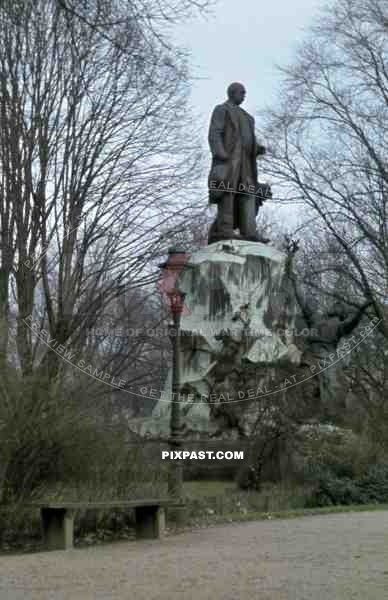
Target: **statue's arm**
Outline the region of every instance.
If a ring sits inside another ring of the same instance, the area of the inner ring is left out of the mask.
[[[340,336],[348,335],[356,328],[360,321],[365,311],[372,303],[372,301],[368,301],[363,304],[360,308],[355,314],[344,321],[340,326]]]
[[[212,114],[210,122],[208,138],[209,144],[213,157],[218,158],[222,160],[227,160],[228,156],[225,150],[223,142],[223,136],[225,128],[226,109],[221,105],[215,107]]]
[[[260,144],[256,136],[255,126],[255,122],[254,117],[251,116],[253,115],[248,115],[248,116],[251,121],[252,129],[254,133],[255,145],[255,152],[256,156],[261,156],[265,154],[266,154],[266,148],[264,145]]]

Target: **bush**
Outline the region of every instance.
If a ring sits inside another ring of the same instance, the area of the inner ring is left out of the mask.
[[[368,504],[388,502],[388,464],[373,465],[368,469],[367,473],[361,477],[356,479],[352,479],[347,477],[337,477],[331,471],[322,472],[315,484],[315,488],[308,502],[309,507],[332,505]]]
[[[298,441],[299,443],[298,451],[302,454],[301,469],[302,478],[309,480],[314,479],[318,479],[322,474],[327,472],[338,478],[347,478],[351,479],[355,477],[363,470],[365,458],[368,453],[361,443],[359,438],[351,431],[335,428],[326,430],[318,426],[300,432]]]
[[[66,393],[59,386],[46,386],[32,378],[23,380],[15,374],[0,391],[0,505],[13,506],[41,497],[47,499],[98,499],[125,498],[139,494],[155,494],[165,485],[167,464],[161,464],[147,455],[144,440],[137,441],[129,434],[127,425],[110,425],[100,419],[96,411],[86,410],[79,398]]]
[[[373,443],[364,437],[358,436],[350,430],[320,426],[310,426],[302,429],[296,437],[294,447],[298,456],[298,468],[297,477],[303,484],[312,486],[312,493],[307,503],[308,507],[317,507],[331,505],[363,504],[388,501],[388,465],[384,456],[379,455]]]
[[[318,507],[334,505],[346,505],[363,503],[362,496],[360,491],[355,481],[347,477],[339,478],[328,471],[321,475],[317,481],[314,490],[306,504],[307,507]]]
[[[361,493],[366,502],[388,502],[388,464],[378,464],[371,467],[370,468],[365,476],[360,479],[358,483]]]

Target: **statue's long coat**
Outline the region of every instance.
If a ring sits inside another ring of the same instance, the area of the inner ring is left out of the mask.
[[[255,125],[254,118],[245,111],[243,111],[250,125],[254,142],[252,146],[252,155],[248,157],[242,150],[241,137],[238,117],[235,110],[226,102],[215,107],[211,117],[208,139],[213,158],[208,180],[209,186],[209,203],[216,203],[227,189],[237,190],[239,184],[244,184],[248,190],[248,185],[254,185],[256,190],[258,186],[256,157],[259,149],[255,136]],[[220,160],[218,156],[223,150],[230,156],[227,161]],[[250,174],[249,181],[244,177],[246,173]],[[248,164],[244,165],[242,160],[248,160]]]

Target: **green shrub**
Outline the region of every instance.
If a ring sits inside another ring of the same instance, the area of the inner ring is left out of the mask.
[[[320,476],[316,484],[314,491],[306,504],[307,507],[318,507],[334,505],[346,505],[363,503],[363,498],[357,482],[347,477],[337,477],[328,471]]]
[[[308,480],[319,477],[322,472],[329,472],[336,477],[341,478],[346,477],[351,479],[354,478],[362,467],[363,460],[361,456],[362,449],[359,438],[351,431],[339,429],[325,430],[319,427],[315,427],[299,433],[299,451],[302,456],[302,475]]]
[[[315,507],[331,505],[367,504],[388,502],[388,464],[372,465],[365,474],[359,478],[352,479],[347,477],[339,477],[328,470],[321,473],[315,482],[314,490],[307,504],[310,507]]]
[[[319,507],[329,505],[363,504],[388,501],[388,466],[385,461],[385,456],[379,456],[373,443],[365,437],[358,436],[350,430],[335,428],[325,428],[321,426],[312,426],[299,432],[294,445],[297,450],[299,467],[298,478],[306,485],[311,485],[312,493],[307,502],[308,507]]]
[[[366,503],[371,502],[388,502],[388,464],[378,464],[369,468],[368,472],[358,481],[358,485],[363,498]]]
[[[129,432],[126,424],[114,425],[103,421],[97,410],[83,406],[79,398],[66,392],[60,385],[45,386],[38,377],[22,378],[16,373],[5,379],[7,384],[0,388],[0,505],[13,506],[41,497],[47,499],[107,499],[159,493],[165,484],[167,464],[161,464],[147,453],[144,440],[136,440]]]

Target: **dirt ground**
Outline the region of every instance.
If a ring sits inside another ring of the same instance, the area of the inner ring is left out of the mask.
[[[0,557],[0,600],[257,600],[382,600],[388,598],[388,511],[333,514],[285,520],[273,520],[236,524],[189,532],[168,537],[161,541],[126,542],[69,551],[6,556]]]

